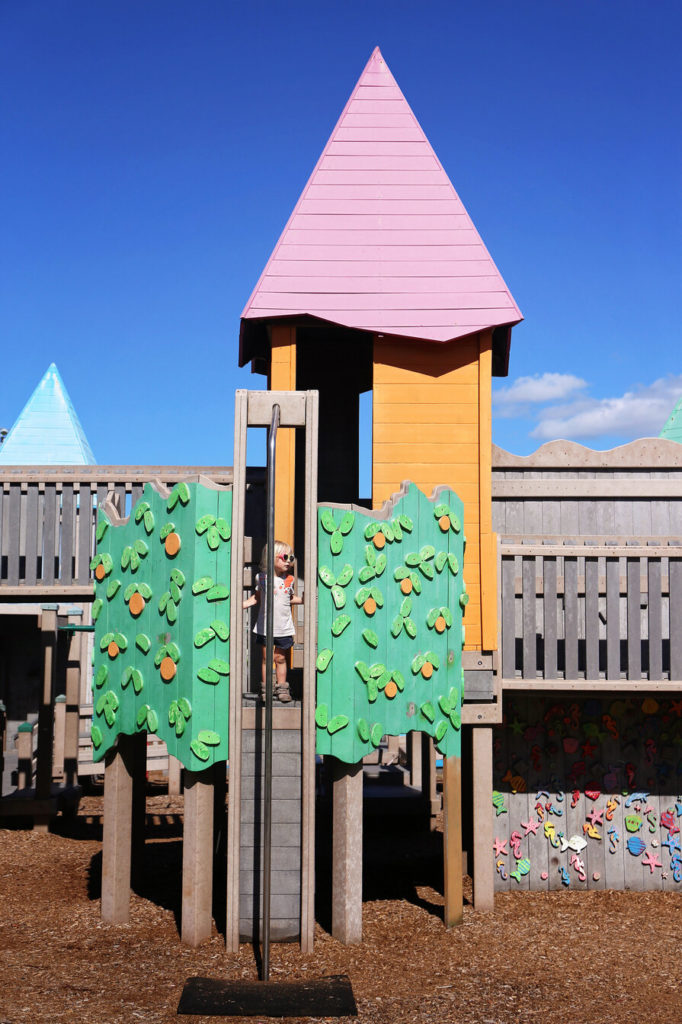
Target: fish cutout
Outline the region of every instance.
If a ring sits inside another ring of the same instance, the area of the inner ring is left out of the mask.
[[[502,779],[503,784],[508,782],[513,793],[525,793],[527,788],[526,781],[521,775],[513,775],[511,769],[508,769],[505,775]]]
[[[600,790],[594,789],[585,789],[585,796],[589,799],[593,801],[598,800],[601,795]]]
[[[639,858],[646,848],[646,843],[638,836],[630,836],[627,841],[627,847],[629,854]]]
[[[511,877],[515,879],[520,884],[521,877],[526,875],[530,870],[530,862],[527,858],[523,858],[517,862],[516,869],[510,873]]]
[[[577,854],[581,853],[583,849],[587,846],[587,842],[584,838],[577,834],[573,834],[567,841],[563,836],[561,840],[561,853],[565,853],[569,848]]]
[[[572,755],[576,753],[579,747],[579,739],[572,737],[564,737],[562,741],[563,748],[565,753],[569,755]]]
[[[647,800],[649,796],[649,792],[634,792],[627,797],[624,805],[627,809],[629,807],[634,803],[641,803]]]
[[[493,791],[492,798],[493,805],[496,811],[496,817],[504,813],[508,813],[507,809],[504,806],[504,798],[503,794],[497,791]]]
[[[624,820],[627,831],[634,834],[640,830],[643,824],[643,819],[638,815],[633,814],[625,816]]]
[[[645,699],[642,703],[641,710],[646,715],[654,715],[659,709],[660,705],[655,699],[650,697]]]
[[[561,876],[561,881],[564,886],[569,887],[570,885],[570,877],[568,871],[565,867],[562,866],[558,868],[558,871]]]

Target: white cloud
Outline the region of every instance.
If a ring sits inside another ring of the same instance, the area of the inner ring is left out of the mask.
[[[619,436],[629,440],[641,437],[658,436],[673,407],[682,393],[682,375],[672,375],[655,381],[649,386],[641,386],[618,397],[598,399],[582,397],[563,406],[550,406],[541,411],[538,424],[530,433],[531,437],[543,440],[559,439],[580,440]]]
[[[503,416],[516,416],[523,413],[522,406],[543,403],[565,399],[570,395],[587,387],[587,382],[575,375],[556,373],[545,373],[531,376],[519,377],[510,385],[494,392],[492,398],[497,414]]]

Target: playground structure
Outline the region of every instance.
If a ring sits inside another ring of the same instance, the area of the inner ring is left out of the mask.
[[[247,689],[246,626],[237,601],[265,535],[264,475],[242,465],[246,425],[268,426],[274,403],[283,413],[277,447],[276,534],[295,545],[305,575],[305,635],[294,657],[312,659],[332,650],[332,660],[318,663],[317,698],[312,695],[310,666],[301,706],[274,711],[284,820],[279,823],[281,877],[273,878],[273,937],[313,944],[314,734],[331,764],[334,808],[333,933],[346,942],[360,939],[362,922],[361,856],[363,755],[382,731],[398,731],[394,708],[435,711],[428,736],[405,728],[413,756],[461,733],[461,747],[444,747],[446,924],[455,924],[461,911],[462,849],[468,852],[476,909],[491,909],[496,888],[677,887],[680,819],[680,691],[682,687],[682,449],[675,441],[641,441],[604,454],[559,442],[524,460],[492,448],[490,422],[491,376],[507,371],[510,331],[521,315],[381,57],[374,52],[243,314],[240,361],[267,375],[268,392],[238,395],[234,468],[11,468],[2,471],[0,603],[58,634],[50,613],[89,626],[95,597],[90,574],[99,511],[114,525],[127,519],[147,547],[176,510],[155,511],[142,486],[158,478],[166,504],[180,481],[200,485],[199,474],[232,495],[229,751],[216,745],[229,761],[227,947],[259,933],[261,874],[255,800],[261,790],[261,712],[240,698]],[[408,673],[372,653],[365,637],[382,599],[412,573],[425,584],[430,559],[389,561],[379,574],[364,552],[418,555],[430,541],[395,540],[394,520],[416,518],[399,507],[402,482],[411,481],[427,502],[438,485],[457,495],[436,500],[460,521],[467,548],[456,554],[470,603],[459,606],[460,590],[433,599],[418,625],[403,597],[383,628],[400,618],[397,642],[408,644],[408,619],[435,636],[427,615],[437,613],[462,614],[464,647],[453,642],[463,677],[425,699],[404,701],[394,671],[425,688],[424,663]],[[195,699],[179,693],[169,754],[186,758],[182,939],[195,945],[211,932],[212,831],[224,808],[225,758],[208,767],[186,753],[202,731],[223,733],[207,724],[177,736],[179,699]],[[108,921],[126,921],[143,805],[140,797],[153,722],[148,715],[131,736],[123,730],[106,757],[103,914]],[[364,504],[357,492],[359,394],[373,390],[372,497]],[[87,632],[71,631],[71,662],[81,664],[81,699],[67,689],[65,762],[74,772],[74,724],[89,688]],[[182,614],[194,602],[170,573],[162,591]],[[353,682],[337,707],[330,680],[340,662]],[[116,720],[118,709],[95,688],[95,716]],[[179,552],[209,543],[193,519]],[[350,559],[353,584],[343,585],[345,557],[357,535],[364,541]],[[380,551],[367,531],[383,524],[393,531]],[[319,392],[319,459],[312,454],[318,440],[310,393]],[[343,650],[351,637],[370,650],[366,658]],[[41,690],[51,714],[55,686]],[[144,516],[149,510],[156,522],[148,535]],[[352,621],[333,634],[350,607]],[[314,615],[314,594],[320,592],[320,619]],[[53,749],[45,725],[42,751]],[[350,734],[361,747],[342,749]],[[214,683],[192,679],[198,692]],[[376,573],[360,581],[360,566]],[[131,673],[125,695],[136,693]]]

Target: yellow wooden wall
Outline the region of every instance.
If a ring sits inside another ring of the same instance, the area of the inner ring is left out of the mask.
[[[494,650],[497,645],[497,595],[496,564],[492,530],[491,487],[491,332],[487,332],[449,344],[405,342],[376,338],[374,349],[372,486],[375,509],[399,489],[402,480],[411,480],[429,497],[436,485],[445,484],[455,490],[464,503],[464,529],[467,540],[463,573],[470,598],[465,614],[466,650]]]
[[[277,442],[275,487],[276,493],[275,522],[275,538],[293,546],[294,542],[295,453],[295,428],[281,428],[278,432]],[[296,391],[296,328],[285,325],[273,325],[271,329],[271,358],[268,389],[278,391]]]

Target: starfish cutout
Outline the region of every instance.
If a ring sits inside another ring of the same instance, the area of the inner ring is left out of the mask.
[[[590,758],[597,749],[597,745],[588,739],[582,746],[582,750],[585,758]]]
[[[525,725],[515,717],[513,721],[509,726],[513,733],[517,735],[522,736],[524,731]]]
[[[493,844],[494,854],[497,859],[501,855],[508,855],[507,844],[507,840],[500,840],[497,836]]]
[[[540,824],[536,821],[532,819],[527,822],[521,822],[521,825],[524,829],[524,837],[530,834],[536,835],[539,825]]]
[[[643,858],[642,859],[642,863],[650,867],[651,874],[653,874],[655,868],[658,867],[662,868],[662,863],[658,859],[656,855],[652,854],[650,850],[647,850]]]
[[[593,826],[600,825],[604,825],[603,818],[605,809],[598,810],[594,808],[588,813],[587,817],[591,822]]]

